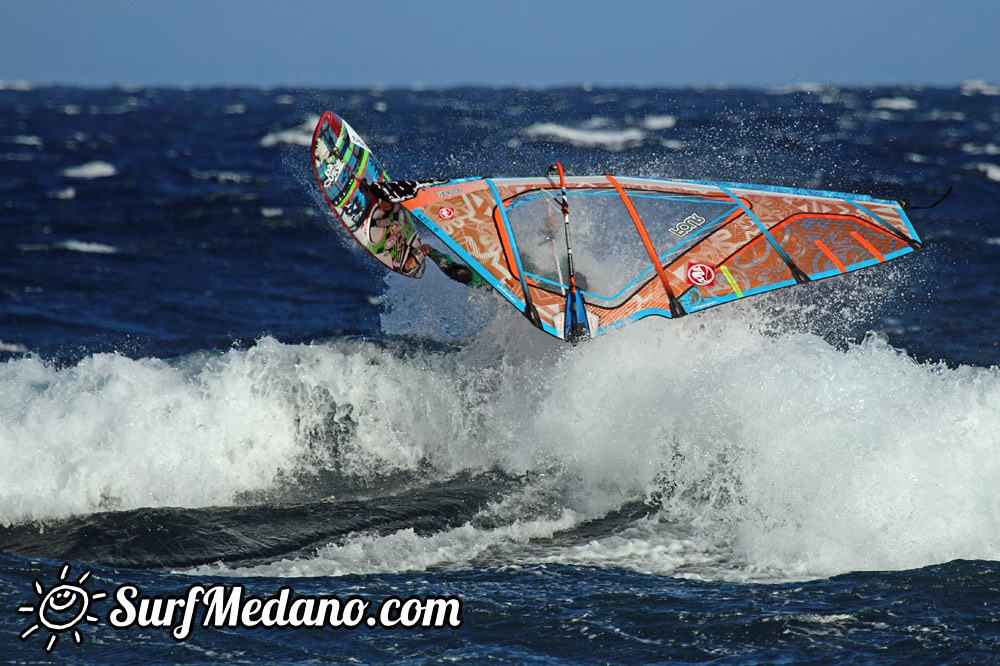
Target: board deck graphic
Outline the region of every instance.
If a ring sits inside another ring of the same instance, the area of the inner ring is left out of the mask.
[[[327,111],[321,117],[314,132],[311,147],[312,161],[317,182],[333,212],[358,243],[389,269],[410,277],[421,277],[425,267],[425,258],[419,249],[420,239],[409,211],[397,204],[380,204],[364,189],[364,183],[389,181],[389,176],[370,152],[363,140],[346,122],[334,113]]]

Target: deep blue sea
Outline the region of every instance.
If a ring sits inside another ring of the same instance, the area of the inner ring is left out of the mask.
[[[969,663],[1000,662],[1000,121],[1000,87],[970,81],[957,87],[725,89],[505,88],[400,89],[80,88],[0,84],[0,661],[7,663],[487,663]],[[556,159],[573,175],[606,173],[755,183],[861,193],[928,204],[954,189],[938,207],[910,213],[926,248],[888,265],[735,303],[674,321],[652,318],[574,347],[544,335],[495,294],[463,288],[431,267],[421,281],[387,273],[350,240],[321,200],[307,154],[312,127],[325,108],[346,117],[394,177],[541,176]],[[372,610],[394,599],[458,599],[459,627],[203,626],[204,606],[181,641],[170,633],[184,613],[152,613],[153,600],[183,599],[198,585],[262,599],[360,599]],[[114,626],[119,591],[131,589],[148,602],[145,626]],[[55,592],[60,585],[78,596],[69,611]]]

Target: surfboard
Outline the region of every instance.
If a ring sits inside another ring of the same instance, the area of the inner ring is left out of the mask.
[[[393,271],[409,277],[420,278],[425,268],[425,258],[419,249],[421,244],[415,223],[409,211],[398,204],[379,203],[364,190],[363,183],[388,182],[389,176],[362,139],[345,121],[333,112],[325,111],[321,117],[314,132],[311,144],[311,153],[315,176],[327,202],[340,222],[360,245],[382,264]]]

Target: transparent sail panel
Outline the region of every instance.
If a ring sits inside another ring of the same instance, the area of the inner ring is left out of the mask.
[[[570,230],[577,282],[588,301],[608,305],[620,303],[654,275],[653,265],[634,222],[619,194],[613,188],[568,190]],[[558,190],[535,190],[519,195],[508,203],[508,215],[525,271],[539,282],[559,292],[568,287],[565,233]],[[631,190],[628,195],[660,259],[670,259],[721,225],[737,209],[730,200],[720,201],[695,197]]]
[[[720,201],[692,196],[650,193],[632,189],[628,194],[647,231],[654,248],[661,260],[667,263],[699,239],[705,237],[720,226],[739,209],[731,200]]]
[[[652,264],[628,212],[617,193],[613,189],[603,190],[569,190],[570,231],[577,282],[587,300],[615,302],[625,297],[634,289],[639,277],[652,272]],[[508,214],[525,270],[544,284],[550,285],[557,291],[568,287],[568,272],[564,226],[558,195],[547,190],[529,192],[515,198],[508,206]]]

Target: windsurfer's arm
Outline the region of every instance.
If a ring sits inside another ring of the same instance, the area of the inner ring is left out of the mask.
[[[475,288],[486,288],[490,287],[489,283],[481,276],[463,264],[455,262],[450,256],[435,249],[431,246],[424,244],[420,249],[422,253],[437,265],[440,270],[451,279]]]

